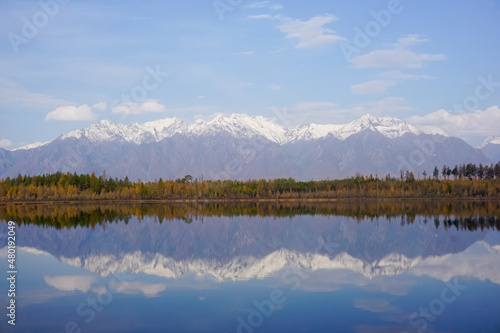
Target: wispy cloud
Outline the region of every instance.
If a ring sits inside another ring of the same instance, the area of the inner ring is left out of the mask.
[[[280,31],[285,34],[285,38],[293,40],[297,49],[312,49],[325,47],[345,40],[345,38],[340,36],[334,31],[324,26],[339,19],[331,14],[327,14],[313,17],[305,21],[298,19],[294,19],[280,15],[261,14],[259,15],[252,15],[248,17],[249,19],[262,20],[273,20],[282,22],[276,28]]]
[[[281,15],[260,14],[258,15],[251,15],[246,18],[248,19],[261,20],[284,20],[282,21],[289,19],[289,18],[284,17]]]
[[[253,55],[254,53],[254,51],[240,51],[242,52],[237,52],[236,55]]]
[[[283,5],[279,4],[273,4],[269,1],[260,1],[256,2],[253,2],[243,6],[241,6],[245,9],[264,9],[279,10],[283,9]]]
[[[351,86],[350,89],[352,94],[379,94],[383,93],[390,87],[394,86],[396,83],[396,81],[390,80],[374,80],[370,81]]]
[[[274,84],[272,84],[268,86],[268,89],[271,90],[280,90],[282,89],[280,85]]]
[[[445,60],[446,56],[443,54],[418,54],[410,49],[410,47],[429,41],[428,39],[420,38],[419,35],[408,35],[408,36],[398,39],[398,42],[390,45],[391,49],[376,50],[366,54],[353,57],[350,63],[356,68],[422,68],[425,63],[434,61]]]
[[[419,80],[434,79],[434,77],[433,76],[425,75],[409,74],[396,70],[392,70],[394,71],[388,71],[381,74],[380,76],[384,78],[400,80]]]
[[[389,97],[384,99],[372,102],[363,103],[354,109],[358,109],[358,115],[369,113],[378,116],[385,116],[399,112],[407,111],[411,111],[413,107],[411,107],[406,104],[406,100],[402,97]]]
[[[11,146],[12,146],[12,141],[7,139],[0,139],[0,148],[7,148]]]
[[[51,96],[39,93],[34,93],[24,89],[15,82],[4,78],[0,78],[0,91],[3,91],[0,95],[0,104],[4,104],[25,107],[44,107],[51,108],[64,105],[72,104],[73,103],[60,99],[54,98]]]
[[[297,125],[311,122],[321,124],[340,124],[349,122],[365,114],[369,113],[376,116],[385,116],[396,113],[409,111],[413,109],[407,105],[405,99],[401,97],[389,97],[384,99],[362,103],[347,108],[335,103],[326,101],[310,102],[305,102],[292,107],[278,108],[280,107],[272,107],[268,108],[273,114],[277,121],[284,122],[288,125]]]
[[[353,302],[355,307],[361,309],[375,313],[398,312],[401,310],[394,306],[390,305],[389,301],[385,299],[357,299]]]
[[[346,39],[338,35],[334,31],[324,27],[327,24],[338,20],[334,15],[326,14],[327,15],[317,16],[305,21],[298,19],[286,21],[277,27],[280,31],[284,33],[286,38],[295,40],[296,42],[295,47],[299,49],[311,49],[325,47],[345,40]]]
[[[125,103],[121,103],[112,108],[112,114],[135,115],[150,113],[157,113],[166,112],[166,107],[154,100],[149,100],[142,103],[129,102]]]
[[[379,77],[384,79],[373,80],[354,85],[350,87],[351,93],[354,94],[381,94],[385,92],[389,88],[394,86],[400,82],[408,80],[414,81],[418,80],[433,79],[432,76],[425,75],[409,74],[396,70],[392,70],[380,74]]]

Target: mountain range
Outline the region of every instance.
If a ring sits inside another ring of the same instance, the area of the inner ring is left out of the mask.
[[[458,138],[426,133],[418,130],[404,121],[390,117],[375,117],[368,114],[345,125],[325,124],[305,124],[295,127],[287,128],[261,116],[250,116],[242,114],[233,114],[228,116],[218,115],[209,121],[199,120],[189,123],[177,118],[169,118],[140,124],[134,123],[126,124],[114,123],[104,120],[83,129],[64,134],[49,142],[32,144],[12,151],[0,149],[0,177],[14,177],[20,174],[32,175],[58,172],[95,173],[100,174],[105,170],[107,175],[113,177],[148,180],[181,178],[188,174],[196,178],[213,179],[248,179],[292,177],[301,180],[343,178],[360,174],[387,175],[398,176],[401,171],[413,171],[416,177],[425,171],[430,175],[435,166],[469,163],[484,164],[496,163],[500,158],[500,140],[492,137],[477,149]]]

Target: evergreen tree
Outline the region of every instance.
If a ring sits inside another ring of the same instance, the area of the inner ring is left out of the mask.
[[[438,166],[436,166],[433,172],[433,177],[436,179],[440,178],[439,177],[439,171],[437,167]]]

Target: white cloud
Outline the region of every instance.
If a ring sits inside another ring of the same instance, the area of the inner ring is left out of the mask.
[[[380,68],[384,67],[407,68],[422,68],[425,61],[431,61],[444,60],[445,56],[441,54],[436,55],[424,54],[416,54],[415,52],[408,50],[377,50],[367,54],[358,56],[353,58],[352,61],[353,66],[357,68]]]
[[[313,17],[307,21],[303,21],[299,19],[289,19],[277,27],[280,31],[284,33],[286,38],[296,40],[297,42],[295,47],[299,49],[311,49],[324,47],[344,40],[346,39],[336,34],[334,31],[324,27],[327,24],[337,20],[336,16],[329,14]]]
[[[268,88],[270,90],[281,90],[281,86],[280,86],[276,84],[271,84],[273,85],[269,85]]]
[[[92,104],[92,108],[100,111],[105,111],[107,107],[107,103],[102,101],[97,103],[93,105]]]
[[[202,100],[200,99],[205,99],[205,96],[201,95],[197,96],[197,99]]]
[[[306,21],[298,19],[294,19],[280,15],[260,14],[262,15],[252,15],[247,18],[252,19],[260,19],[282,21],[276,28],[285,34],[285,38],[294,40],[296,41],[295,48],[300,49],[309,49],[325,47],[335,43],[337,43],[346,39],[338,35],[332,30],[324,27],[324,25],[338,20],[334,15],[328,14],[313,17]]]
[[[12,141],[7,139],[0,139],[0,148],[7,148],[11,146],[12,146]]]
[[[398,43],[390,45],[393,49],[376,50],[366,54],[353,57],[351,61],[352,65],[356,68],[422,68],[426,62],[445,60],[446,56],[443,54],[418,54],[408,48],[412,46],[428,41],[427,39],[423,39],[416,35],[408,35],[408,36],[398,39]]]
[[[477,110],[473,112],[453,114],[443,109],[434,112],[423,116],[413,116],[407,119],[408,122],[424,132],[435,132],[439,130],[451,136],[457,136],[464,139],[473,139],[481,137],[494,136],[500,135],[500,130],[498,124],[500,124],[500,110],[498,106],[493,106],[483,110]]]
[[[431,41],[428,39],[422,38],[417,34],[411,34],[404,37],[398,39],[398,42],[391,45],[395,48],[405,48],[427,42]]]
[[[26,107],[42,107],[51,108],[71,104],[71,102],[59,99],[54,98],[45,94],[37,93],[30,92],[21,88],[18,84],[14,82],[4,78],[0,78],[0,91],[3,91],[0,95],[0,103],[5,104]]]
[[[166,289],[166,284],[162,283],[154,284],[145,283],[138,281],[134,281],[130,282],[114,282],[110,285],[116,290],[121,293],[129,294],[133,294],[138,292],[142,292],[145,296],[152,297],[157,296],[158,294]]]
[[[283,9],[283,6],[279,4],[271,4],[270,1],[261,1],[257,2],[253,2],[249,4],[243,6],[244,9],[265,9],[263,8],[274,10],[279,10]]]
[[[397,81],[389,80],[374,80],[370,81],[351,86],[350,90],[352,94],[379,94],[383,93],[390,87],[395,85]]]
[[[46,115],[45,120],[74,121],[90,121],[96,119],[96,115],[92,112],[90,107],[85,104],[78,107],[74,106],[64,106],[57,108]]]
[[[161,104],[153,100],[149,100],[142,103],[129,102],[127,103],[121,103],[117,105],[112,109],[112,113],[115,114],[138,115],[148,113],[157,113],[166,112],[166,108]]]
[[[92,276],[80,276],[76,275],[74,276],[52,276],[54,277],[45,276],[44,279],[47,284],[61,291],[74,291],[78,290],[85,293],[90,289],[96,278]]]

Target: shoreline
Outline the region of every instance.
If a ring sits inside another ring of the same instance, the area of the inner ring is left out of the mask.
[[[168,204],[191,203],[199,204],[230,203],[312,203],[345,202],[374,202],[397,201],[422,201],[420,202],[430,201],[500,201],[500,197],[433,197],[385,197],[383,198],[239,198],[217,199],[108,199],[104,198],[94,199],[84,199],[80,200],[76,199],[44,200],[37,201],[25,200],[0,201],[0,206],[15,205],[40,205],[63,204],[68,204],[72,205],[79,204],[126,204],[130,203],[139,204]]]

